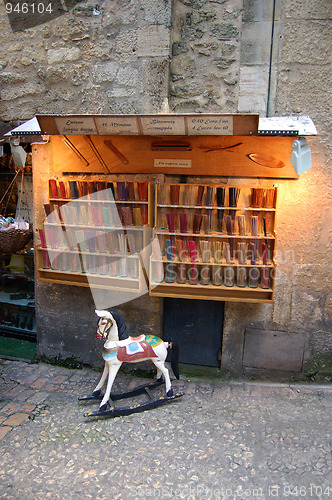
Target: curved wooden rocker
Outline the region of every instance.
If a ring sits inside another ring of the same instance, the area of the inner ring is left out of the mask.
[[[168,370],[164,364],[169,350],[171,354],[171,364],[175,377],[179,379],[178,362],[178,346],[174,343],[165,342],[158,337],[151,335],[141,335],[137,337],[130,337],[122,316],[116,311],[95,310],[99,318],[96,337],[105,341],[103,349],[103,358],[105,362],[103,373],[91,396],[77,398],[81,401],[101,401],[98,411],[84,413],[85,417],[101,416],[108,417],[127,415],[151,409],[183,396],[182,392],[174,393],[172,388]],[[112,386],[118,371],[123,362],[134,363],[151,359],[157,369],[157,380],[138,387],[129,392],[117,394],[111,394]],[[133,397],[145,393],[148,397],[148,401],[124,407],[114,407],[112,401]],[[163,378],[166,385],[166,396],[154,397],[150,390],[159,386],[163,383]],[[104,395],[101,390],[107,378],[107,385]]]

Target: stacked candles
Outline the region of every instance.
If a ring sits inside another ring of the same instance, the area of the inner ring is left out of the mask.
[[[41,266],[45,269],[49,269],[51,266],[50,267],[50,262],[47,250],[43,250],[42,252],[43,258],[43,266]],[[47,249],[47,245],[44,231],[43,229],[39,229],[39,233],[41,242],[41,248],[43,249]]]
[[[172,246],[174,247],[175,245],[175,216],[174,212],[168,212],[166,215],[167,220],[168,230],[170,234],[170,238]]]
[[[218,211],[218,229],[221,233],[223,229],[222,226],[224,211],[221,207],[224,207],[225,203],[225,188],[219,187],[217,187],[216,197],[217,199],[217,204],[219,208]]]
[[[195,286],[198,282],[198,272],[196,264],[195,266],[196,258],[196,242],[192,240],[191,239],[188,243],[189,250],[189,254],[191,262],[192,263],[189,272],[189,283]]]
[[[220,286],[222,283],[221,266],[219,265],[215,265],[221,263],[222,259],[222,243],[218,241],[215,242],[213,242],[213,257],[214,261],[213,272],[213,284],[216,286]]]
[[[230,266],[225,268],[224,284],[228,287],[232,287],[234,284],[234,271],[233,267]],[[230,244],[225,242],[223,248],[224,252],[224,257],[227,264],[231,264],[231,259]]]
[[[203,227],[205,234],[209,234],[210,232],[212,221],[212,208],[211,209],[207,208],[206,211],[206,216],[203,221]],[[213,189],[211,186],[207,186],[206,191],[206,206],[208,207],[212,207],[213,198]]]
[[[170,189],[171,205],[179,206],[179,203],[180,185],[170,185]]]
[[[238,223],[238,227],[239,235],[244,236],[246,231],[245,230],[245,216],[241,214],[240,213],[237,217]]]
[[[204,186],[200,186],[202,185],[198,186],[197,195],[196,205],[199,206],[203,205],[202,204],[204,191]]]
[[[246,263],[246,252],[247,244],[243,242],[239,242],[238,245],[238,261],[240,265],[245,265]],[[245,287],[246,285],[246,271],[245,267],[243,267],[239,266],[238,268],[237,285],[240,287]]]
[[[188,229],[188,214],[186,213],[181,213],[179,214],[180,224],[180,231],[181,235],[183,235],[187,233]],[[187,238],[184,236],[182,236],[182,238]]]
[[[269,288],[269,268],[265,266],[262,270],[262,276],[261,287],[264,288]],[[266,243],[262,243],[262,257],[263,265],[266,266],[268,265],[268,252],[267,245]]]
[[[231,216],[232,215],[227,215],[226,218],[226,226],[227,234],[230,236],[234,235],[233,234],[233,220]],[[234,241],[231,237],[229,241],[230,251],[230,255],[233,260],[234,250]]]
[[[127,238],[129,250],[131,255],[130,256],[128,261],[129,263],[129,271],[130,277],[134,279],[138,279],[139,275],[139,262],[137,256],[135,255],[136,253],[135,238],[133,234],[127,234]]]
[[[187,207],[188,207],[191,205],[192,201],[192,186],[188,185],[185,185],[184,188],[184,194],[183,205]]]
[[[122,277],[126,277],[127,275],[127,243],[126,236],[123,234],[118,234],[118,239],[120,255],[120,276]]]
[[[171,240],[166,239],[166,253],[167,261],[165,277],[165,282],[170,283],[174,283],[176,275],[173,262],[175,249]]]
[[[257,267],[251,267],[249,271],[249,287],[253,288],[257,288],[258,287],[259,275],[259,271]],[[250,245],[251,265],[254,266],[256,265],[256,252],[255,243],[251,242]]]
[[[153,273],[152,280],[155,282],[159,283],[163,281],[163,273],[162,254],[158,238],[154,238],[151,243],[152,257],[153,260],[155,261],[152,270],[153,268]]]
[[[181,262],[178,266],[177,281],[180,285],[186,283],[186,267],[184,263],[182,263],[186,260],[187,254],[187,248],[186,243],[187,242],[182,239],[177,239],[176,241],[176,245],[178,257],[180,262]]]
[[[240,193],[240,189],[239,188],[231,187],[229,189],[229,206],[232,207],[237,207],[237,204]],[[236,211],[234,210],[230,210],[230,214],[234,220]]]
[[[211,215],[209,214],[202,214],[202,227],[204,234],[210,234],[210,230],[211,218],[210,220]]]
[[[200,213],[196,213],[194,214],[193,227],[193,233],[195,234],[199,234],[200,232],[202,220],[202,216]]]
[[[166,186],[162,184],[163,185],[159,185],[158,200],[158,204],[163,206],[160,208],[159,215],[159,219],[158,223],[160,228],[164,230],[167,226],[166,211],[165,205],[167,204],[166,193]]]
[[[256,208],[260,208],[263,206],[263,202],[265,190],[262,188],[252,188],[251,192],[252,202],[252,207]]]
[[[265,194],[264,205],[265,208],[270,209],[274,207],[275,191],[273,188],[271,189],[267,189]],[[266,232],[271,233],[271,225],[273,214],[271,211],[266,211],[265,213],[265,217],[266,223],[265,221],[266,227]]]
[[[203,263],[209,263],[211,259],[211,255],[210,242],[205,240],[201,240],[200,243],[200,250],[201,258]],[[202,266],[201,271],[201,284],[204,285],[208,285],[210,282],[210,267],[208,266]]]
[[[138,182],[138,186],[139,200],[142,201],[147,202],[148,200],[148,183],[146,182]]]

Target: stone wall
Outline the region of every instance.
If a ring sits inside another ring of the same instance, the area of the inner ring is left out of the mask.
[[[168,95],[168,83],[171,21],[171,0],[114,0],[100,2],[98,12],[92,2],[82,2],[74,8],[50,22],[19,32],[12,32],[3,2],[0,6],[0,64],[1,92],[0,115],[2,120],[29,119],[38,113],[95,112],[114,113],[143,113],[159,111]]]
[[[2,85],[0,111],[2,120],[29,119],[37,113],[101,112],[132,113],[160,112],[168,99],[171,112],[216,112],[223,113],[254,112],[263,115],[310,115],[318,130],[318,137],[310,140],[313,167],[296,181],[279,181],[278,244],[278,271],[274,304],[268,305],[226,303],[223,339],[223,366],[241,371],[245,330],[252,329],[283,331],[293,334],[305,332],[306,340],[303,356],[305,363],[314,353],[323,353],[331,349],[331,297],[328,293],[332,277],[329,256],[331,249],[330,231],[331,223],[331,134],[329,104],[331,100],[330,68],[331,62],[331,2],[327,0],[308,1],[302,0],[233,0],[113,0],[99,2],[99,13],[94,13],[95,4],[86,1],[50,23],[19,32],[11,32],[4,10],[4,4],[0,4],[0,76]],[[45,316],[41,324],[43,329],[55,328],[52,317],[59,316],[65,302],[58,297],[62,287],[53,288],[44,284],[39,290],[39,311]],[[146,297],[126,309],[132,325],[146,312],[152,320],[146,320],[156,331],[161,329],[159,302]],[[91,297],[80,289],[77,293],[81,312],[90,307]],[[92,326],[92,316],[84,318],[83,324]],[[86,353],[86,360],[93,364],[96,357]],[[57,348],[64,356],[71,350]]]

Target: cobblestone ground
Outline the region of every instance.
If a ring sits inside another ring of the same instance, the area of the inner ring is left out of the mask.
[[[171,498],[210,499],[284,498],[327,499],[332,497],[330,443],[332,386],[323,386],[233,383],[205,383],[182,380],[173,382],[176,389],[185,391],[185,396],[166,405],[143,413],[111,419],[83,419],[84,410],[94,408],[88,403],[78,403],[77,396],[90,393],[100,375],[89,369],[73,370],[41,364],[28,364],[16,361],[0,360],[0,439],[1,446],[0,465],[0,497],[6,499],[38,500],[51,499],[105,499]],[[132,388],[143,381],[124,375],[118,375],[115,389],[122,391]]]

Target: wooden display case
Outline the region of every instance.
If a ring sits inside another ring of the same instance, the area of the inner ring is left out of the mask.
[[[72,179],[64,181],[53,179],[49,179],[49,203],[45,205],[46,218],[43,222],[43,228],[39,230],[41,245],[37,245],[37,274],[39,280],[73,285],[107,289],[117,289],[128,292],[139,292],[147,285],[143,261],[149,237],[149,229],[152,225],[153,212],[151,208],[153,201],[153,185],[148,181],[109,181],[104,176],[103,180],[95,180],[91,181]]]
[[[150,266],[150,295],[196,299],[260,302],[272,302],[274,289],[275,266],[274,255],[276,237],[275,232],[275,222],[277,195],[277,187],[265,188],[187,184],[161,184],[156,187],[155,217],[154,236]]]

